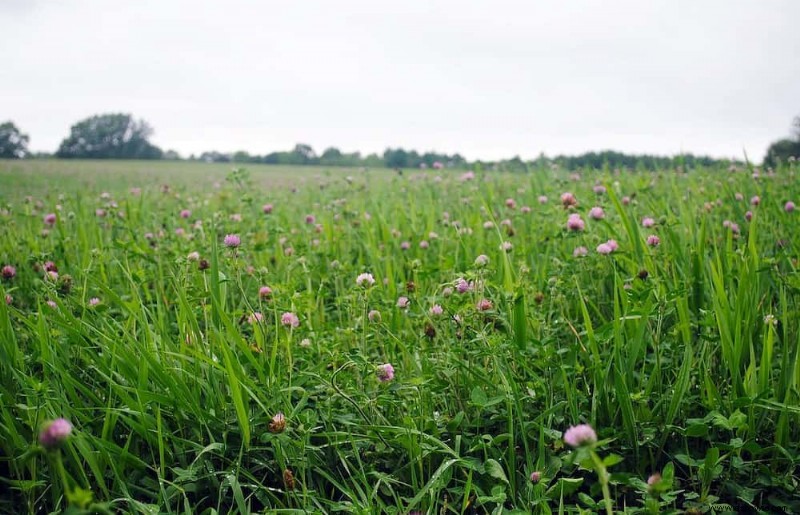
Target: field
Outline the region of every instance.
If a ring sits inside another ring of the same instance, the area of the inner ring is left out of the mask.
[[[478,171],[409,171],[255,167],[231,171],[232,165],[164,162],[0,161],[0,292],[7,302],[0,302],[0,513],[143,513],[649,513],[800,512],[800,309],[796,201],[800,201],[797,164],[768,173],[752,168],[653,172],[538,170],[512,175]]]

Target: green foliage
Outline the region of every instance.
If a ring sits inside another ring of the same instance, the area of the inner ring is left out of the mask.
[[[153,131],[147,123],[141,120],[136,120],[129,114],[116,113],[96,115],[81,121],[72,126],[68,137],[64,139],[60,145],[56,155],[61,158],[104,159],[162,159],[162,151],[148,141]]]
[[[168,162],[6,161],[0,170],[0,266],[14,265],[16,274],[0,281],[0,343],[0,512],[245,513],[249,512],[372,513],[593,513],[609,511],[632,513],[799,511],[796,474],[800,456],[800,283],[796,234],[800,218],[782,208],[786,200],[800,198],[796,162],[761,177],[714,168],[691,174],[588,172],[576,175],[543,167],[526,174],[477,172],[472,180],[458,172],[390,174],[367,171],[252,166],[223,173],[224,166]],[[74,432],[57,453],[43,451],[37,436],[44,422],[59,416],[72,421]],[[565,446],[563,432],[574,424],[592,424],[600,441],[574,450]],[[571,211],[586,219],[585,231],[569,232],[564,226]],[[557,199],[565,190],[576,194],[578,206],[566,211]],[[380,381],[375,368],[388,362],[394,366],[394,380]],[[604,256],[593,250],[613,238],[619,250]],[[356,276],[367,271],[377,280],[373,286],[356,285]],[[302,322],[296,328],[282,322],[284,313],[295,313]],[[241,235],[238,248],[223,245],[227,234]],[[593,205],[604,208],[603,220],[587,217]],[[472,286],[464,292],[452,291],[460,277]],[[57,278],[43,268],[50,260],[58,267]],[[572,255],[579,245],[590,249],[585,258]],[[58,215],[52,226],[42,222],[48,212]],[[660,246],[647,245],[648,235],[659,235]],[[410,299],[407,309],[396,306],[400,295]],[[655,226],[642,227],[643,217],[655,218]]]
[[[20,159],[26,157],[28,154],[27,146],[29,141],[29,136],[20,131],[13,122],[8,121],[0,124],[0,158],[13,159]]]

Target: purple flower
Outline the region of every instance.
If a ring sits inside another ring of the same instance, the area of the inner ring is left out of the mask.
[[[262,206],[262,210],[264,214],[271,214],[273,210],[273,205],[268,203],[269,204],[265,204]]]
[[[603,243],[599,245],[598,245],[596,249],[596,250],[599,254],[606,255],[610,254],[613,250],[607,243]]]
[[[489,262],[489,257],[484,254],[481,254],[476,258],[474,262],[475,266],[479,267],[483,267],[486,266]]]
[[[589,445],[597,442],[597,436],[593,428],[587,424],[583,424],[570,427],[564,434],[563,438],[565,443],[575,448],[585,445]]]
[[[760,203],[760,197],[758,196],[753,196],[750,200],[751,205],[756,206],[758,206]]]
[[[541,480],[542,474],[540,471],[535,471],[530,474],[530,481],[533,483],[537,483]]]
[[[604,219],[605,215],[604,211],[601,207],[595,206],[590,210],[589,214],[590,218],[594,219],[595,220],[600,220]]]
[[[399,308],[404,309],[408,307],[409,303],[410,302],[408,298],[404,296],[400,296],[397,300],[396,306]]]
[[[584,257],[588,255],[588,249],[584,246],[579,246],[574,249],[573,254],[574,257]]]
[[[564,192],[560,198],[563,206],[566,208],[577,205],[577,200],[575,196],[570,192]]]
[[[476,309],[480,311],[487,311],[491,309],[492,309],[492,302],[485,298],[482,298],[476,305]]]
[[[187,209],[183,209],[180,213],[180,217],[184,219],[188,219],[191,215],[191,211]]]
[[[430,314],[434,316],[438,316],[442,314],[443,310],[442,306],[435,304],[430,309]]]
[[[15,277],[16,273],[16,269],[14,266],[10,265],[6,265],[2,267],[2,278],[6,280],[9,280]]]
[[[236,248],[240,246],[241,242],[239,235],[235,234],[229,234],[224,237],[224,245],[230,248]]]
[[[262,322],[264,318],[263,314],[259,312],[254,312],[248,316],[248,322],[251,324],[256,324]]]
[[[45,424],[39,435],[39,441],[44,448],[48,450],[55,450],[70,436],[73,427],[70,422],[63,418],[58,418]]]
[[[305,220],[306,224],[314,224],[316,220],[315,216],[311,214],[307,214],[309,215],[306,215]]]
[[[789,213],[794,211],[796,206],[795,207],[795,203],[791,201],[787,201],[789,202],[786,202],[784,208],[785,212]]]
[[[394,379],[394,369],[392,365],[388,363],[376,366],[376,374],[378,379],[382,382],[388,382]]]
[[[469,292],[473,289],[473,283],[467,281],[463,278],[458,278],[455,283],[456,291],[462,294]]]
[[[99,298],[95,297],[89,299],[88,303],[90,307],[94,307],[100,304],[101,302]]]
[[[537,200],[541,204],[546,204],[548,201],[548,197],[543,195],[540,195]]]
[[[272,289],[268,286],[261,286],[259,289],[259,297],[263,299],[269,298],[272,294]]]
[[[379,311],[377,310],[370,310],[368,314],[368,319],[369,321],[374,323],[382,321],[381,320],[381,315]]]
[[[292,328],[296,328],[300,326],[300,321],[298,317],[294,313],[288,312],[284,312],[281,317],[281,323],[285,326],[291,326]]]
[[[649,235],[646,240],[648,245],[654,247],[659,245],[660,243],[660,238],[656,235]]]
[[[585,227],[585,222],[581,218],[579,214],[575,213],[569,215],[566,226],[571,231],[583,231]]]
[[[50,213],[46,215],[45,215],[43,219],[45,224],[49,225],[51,226],[55,224],[57,220],[57,215],[54,213]]]
[[[606,193],[606,190],[605,186],[601,185],[595,185],[593,188],[593,192],[597,194],[602,194]]]
[[[375,281],[374,276],[370,273],[362,273],[357,276],[356,281],[357,286],[364,286],[368,287],[374,285]]]
[[[645,228],[649,228],[655,225],[655,220],[650,217],[646,217],[642,219],[642,226]]]

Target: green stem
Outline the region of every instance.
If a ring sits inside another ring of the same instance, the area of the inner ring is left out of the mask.
[[[608,473],[599,456],[592,450],[590,450],[590,454],[595,467],[595,470],[598,476],[601,485],[606,507],[606,513],[609,515],[613,515],[612,502],[608,482]]]

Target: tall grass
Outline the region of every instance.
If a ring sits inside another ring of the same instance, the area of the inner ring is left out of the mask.
[[[471,181],[454,171],[398,174],[385,171],[250,173],[240,170],[208,178],[209,168],[169,172],[156,181],[137,173],[57,175],[58,161],[35,182],[21,182],[19,165],[1,162],[0,265],[14,265],[17,274],[0,282],[11,303],[0,303],[0,512],[21,513],[67,510],[185,513],[313,512],[328,513],[573,513],[604,510],[604,469],[614,512],[800,510],[797,493],[800,375],[796,212],[785,212],[784,202],[799,198],[795,166],[753,176],[753,170],[639,173],[532,171],[525,175],[480,173]],[[74,432],[59,450],[44,450],[37,436],[45,423],[60,416],[72,422]],[[563,431],[581,422],[595,427],[601,440],[589,451],[564,445]],[[569,211],[582,214],[584,231],[565,229]],[[565,190],[575,194],[579,205],[567,211],[558,199]],[[392,363],[394,380],[379,381],[376,366]],[[611,238],[620,246],[608,256],[594,250]],[[224,246],[225,234],[241,235],[238,249]],[[373,273],[374,286],[357,286],[357,275]],[[283,324],[285,312],[299,316],[299,327]],[[593,205],[605,209],[603,220],[588,218]],[[50,260],[58,268],[56,279],[42,267]],[[47,212],[58,215],[52,227],[42,221]],[[572,255],[579,245],[589,249],[585,258]],[[284,413],[286,428],[275,426],[276,414]],[[460,277],[470,288],[458,293]]]

